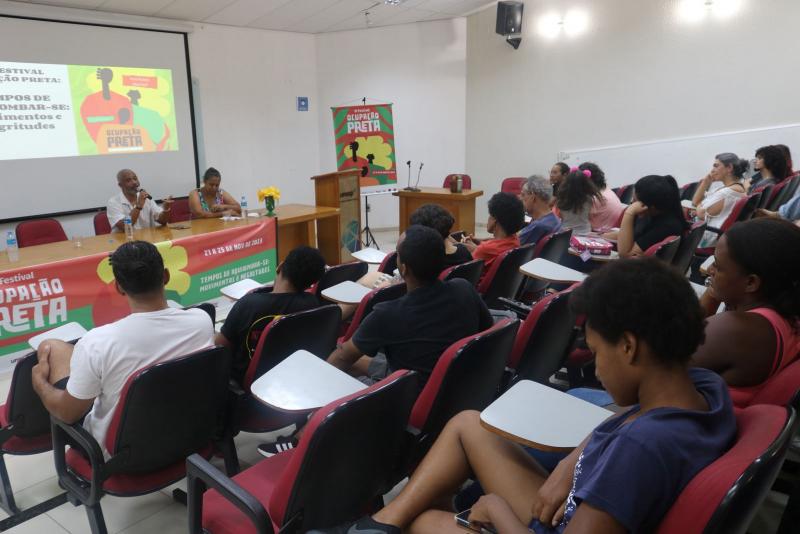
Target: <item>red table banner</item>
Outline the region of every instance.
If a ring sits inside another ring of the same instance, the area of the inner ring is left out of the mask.
[[[17,357],[29,351],[28,339],[37,334],[74,321],[88,329],[118,320],[131,312],[126,299],[116,291],[108,252],[50,263],[0,272],[0,371],[11,366]],[[276,219],[265,219],[258,224],[243,226],[156,243],[171,277],[166,287],[166,298],[188,306],[219,297],[221,288],[243,279],[250,278],[262,283],[273,282],[277,265]]]

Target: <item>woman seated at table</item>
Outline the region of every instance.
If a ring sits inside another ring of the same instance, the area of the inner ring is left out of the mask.
[[[749,163],[745,160],[732,153],[724,153],[716,156],[712,169],[700,182],[693,196],[692,204],[697,207],[696,214],[699,219],[704,219],[710,227],[719,228],[725,221],[731,213],[736,202],[745,196],[745,189],[742,183],[744,174],[749,167]],[[718,238],[718,234],[706,230],[699,246],[702,248],[714,246]],[[716,183],[722,184],[716,189],[709,193],[709,188]]]
[[[633,406],[629,410],[602,423],[548,475],[522,447],[481,427],[477,411],[461,412],[447,425],[397,498],[373,516],[322,532],[446,532],[459,533],[448,500],[468,477],[476,477],[487,493],[472,508],[469,520],[492,524],[502,534],[567,532],[600,534],[655,531],[680,491],[697,473],[727,450],[736,435],[736,424],[729,395],[721,377],[705,369],[688,369],[689,359],[703,337],[703,314],[693,291],[683,276],[654,259],[616,261],[594,272],[573,294],[571,304],[578,313],[587,315],[587,342],[597,358],[597,374],[619,405]],[[524,417],[525,410],[545,410],[549,407],[524,405],[515,416]]]
[[[592,230],[599,232],[605,232],[617,226],[619,220],[625,210],[625,206],[614,192],[607,187],[606,179],[604,173],[597,164],[590,162],[584,162],[578,168],[582,171],[588,170],[591,174],[591,180],[597,188],[601,195],[599,198],[595,197],[590,211],[589,218]]]
[[[554,213],[562,220],[561,230],[571,229],[574,235],[584,235],[591,232],[590,214],[594,202],[602,202],[603,198],[601,193],[593,183],[591,170],[581,170],[574,166],[560,186],[556,200]]]
[[[789,221],[764,218],[735,224],[721,237],[715,250],[715,261],[710,270],[710,286],[700,301],[708,316],[705,340],[693,357],[693,364],[718,372],[729,385],[736,405],[746,405],[765,382],[798,358],[800,351],[800,229]],[[724,302],[726,311],[714,315],[720,303]]]
[[[519,197],[510,193],[499,192],[492,196],[488,203],[489,215],[486,228],[494,237],[490,239],[479,240],[471,236],[466,236],[462,242],[472,254],[472,258],[484,260],[484,275],[496,259],[506,251],[521,246],[517,233],[525,226],[525,212],[523,204]]]
[[[617,250],[621,257],[641,256],[651,246],[670,236],[682,236],[688,227],[680,201],[680,192],[675,179],[671,176],[648,175],[638,180],[634,186],[634,202],[625,210],[619,231],[605,234],[605,237],[617,240]]]
[[[239,204],[231,195],[220,188],[221,178],[220,172],[211,166],[205,172],[203,176],[203,186],[190,192],[188,198],[190,210],[193,218],[217,218],[225,216],[237,215],[241,215],[241,208]]]

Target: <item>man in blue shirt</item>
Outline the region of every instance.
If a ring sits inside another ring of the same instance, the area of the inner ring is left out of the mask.
[[[535,244],[540,239],[546,235],[553,233],[559,230],[561,226],[561,221],[552,211],[550,205],[553,194],[553,187],[548,180],[538,175],[533,175],[528,178],[521,191],[520,196],[526,212],[532,219],[528,225],[520,231],[518,235],[521,245]]]
[[[757,210],[757,216],[778,217],[794,222],[800,222],[800,188],[798,188],[793,197],[782,205],[775,212],[763,209]]]

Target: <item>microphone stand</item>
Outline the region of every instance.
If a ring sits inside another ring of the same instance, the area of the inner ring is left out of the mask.
[[[411,162],[409,159],[406,163],[408,168],[408,186],[402,190],[407,191],[415,191],[413,192],[419,191],[419,189],[411,186]]]
[[[420,189],[418,187],[419,182],[421,174],[421,171],[425,163],[421,162],[418,170],[418,175],[415,186],[414,186],[413,190],[416,191],[420,191]]]

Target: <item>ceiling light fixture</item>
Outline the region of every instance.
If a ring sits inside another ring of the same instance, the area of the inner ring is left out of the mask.
[[[568,37],[575,37],[586,32],[589,27],[590,21],[589,15],[585,10],[579,9],[572,9],[566,13],[563,17],[559,14],[554,12],[546,14],[539,18],[537,25],[537,31],[540,36],[550,39],[553,39],[563,32]]]
[[[384,4],[387,5],[393,6],[397,6],[403,3],[406,0],[384,0]]]
[[[690,23],[697,23],[705,19],[710,15],[720,19],[724,19],[732,17],[740,11],[743,5],[743,0],[682,0],[678,6],[678,15],[684,21]]]

